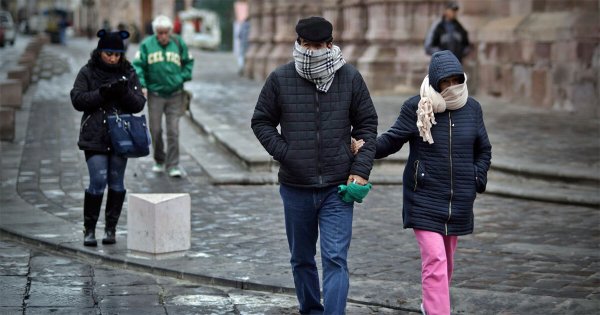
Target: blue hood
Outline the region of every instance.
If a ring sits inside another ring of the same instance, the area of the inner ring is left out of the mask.
[[[462,78],[462,82],[464,82],[464,72],[462,66],[460,62],[452,52],[448,50],[444,50],[435,53],[432,55],[431,60],[429,67],[429,80],[430,84],[437,92],[441,92],[439,89],[439,84],[442,79],[455,75],[460,75]]]

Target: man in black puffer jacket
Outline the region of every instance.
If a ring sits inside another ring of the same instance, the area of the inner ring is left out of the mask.
[[[252,119],[252,129],[263,146],[281,164],[279,172],[280,191],[284,206],[286,229],[297,296],[302,314],[312,313],[344,314],[349,286],[347,257],[351,236],[353,204],[344,202],[338,194],[338,185],[352,183],[366,185],[372,168],[377,130],[377,114],[362,76],[354,67],[345,63],[339,47],[332,45],[332,24],[320,17],[312,17],[298,21],[296,28],[298,36],[293,53],[295,61],[279,67],[268,78],[260,94]],[[315,261],[316,245],[320,230],[323,266],[323,304],[321,304],[318,274]],[[365,143],[360,153],[353,157],[351,151],[351,137],[363,139]],[[281,128],[281,134],[277,129],[278,124]]]

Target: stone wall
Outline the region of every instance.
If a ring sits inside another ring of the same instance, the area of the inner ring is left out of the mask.
[[[463,60],[472,93],[492,96],[533,106],[585,113],[600,117],[600,0],[461,0],[460,4],[459,19],[468,31],[473,45],[472,53]],[[251,24],[250,47],[248,52],[245,75],[262,81],[278,65],[290,60],[293,41],[295,37],[294,27],[299,18],[312,15],[322,15],[334,24],[334,42],[342,47],[345,58],[360,70],[371,90],[380,91],[416,92],[426,72],[429,58],[424,52],[423,43],[426,33],[433,21],[439,18],[446,0],[328,0],[319,2],[304,0],[249,0]]]

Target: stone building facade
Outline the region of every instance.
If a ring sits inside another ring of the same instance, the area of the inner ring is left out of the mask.
[[[463,62],[469,77],[469,87],[474,92],[539,107],[584,113],[600,117],[600,0],[461,0],[458,18],[468,31],[473,47],[471,54]],[[441,16],[446,0],[249,0],[251,31],[245,74],[261,81],[278,65],[291,60],[292,44],[296,37],[294,26],[301,17],[322,15],[334,24],[334,42],[341,47],[346,59],[360,70],[371,90],[379,90],[416,93],[427,70],[429,58],[424,52],[423,42],[430,25]]]

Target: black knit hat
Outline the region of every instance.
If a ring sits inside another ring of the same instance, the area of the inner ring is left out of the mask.
[[[331,23],[322,17],[311,17],[299,20],[296,26],[295,30],[299,37],[311,42],[328,42],[332,41],[332,33],[333,27]]]
[[[116,32],[108,32],[104,29],[102,29],[97,32],[97,37],[100,38],[98,42],[97,50],[102,51],[121,52],[121,53],[125,51],[123,40],[130,36],[129,32],[123,30]]]

